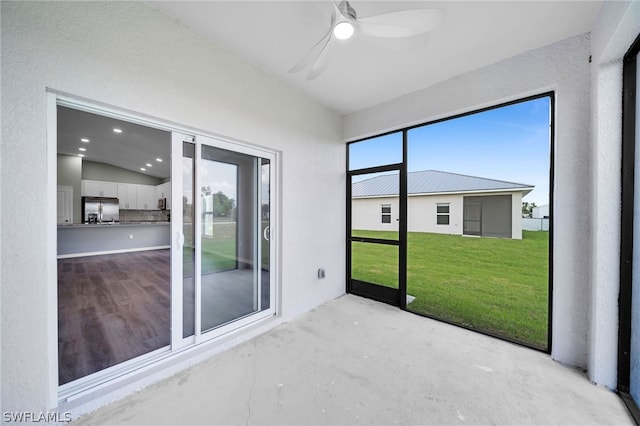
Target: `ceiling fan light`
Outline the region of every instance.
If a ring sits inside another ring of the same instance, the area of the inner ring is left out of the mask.
[[[349,21],[343,21],[334,26],[333,32],[336,38],[340,40],[345,40],[350,38],[354,33],[354,27]]]

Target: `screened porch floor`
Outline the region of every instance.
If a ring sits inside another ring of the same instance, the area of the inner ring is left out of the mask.
[[[564,425],[605,424],[634,424],[622,402],[614,392],[591,383],[581,371],[564,366],[552,360],[549,355],[416,315],[376,302],[350,295],[346,295],[178,374],[77,420],[74,424],[273,424],[286,425],[429,424],[446,425],[469,424],[560,424]]]

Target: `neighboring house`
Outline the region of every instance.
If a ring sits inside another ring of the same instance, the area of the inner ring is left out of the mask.
[[[523,184],[433,170],[408,172],[408,231],[509,238],[522,239],[522,225],[521,210],[522,198],[535,188],[531,185]],[[383,175],[354,183],[352,187],[352,228],[371,230],[398,230],[399,207],[398,192],[398,175]]]

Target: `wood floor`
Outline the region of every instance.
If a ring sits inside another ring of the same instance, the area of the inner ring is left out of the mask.
[[[58,260],[58,281],[59,381],[61,385],[165,346],[170,344],[170,249],[85,257]]]
[[[58,331],[59,385],[64,384],[166,346],[170,344],[171,309],[170,290],[170,249],[107,255],[82,257],[58,260]],[[204,332],[256,312],[257,305],[253,271],[236,269],[202,276],[202,328]],[[183,281],[183,337],[194,335],[194,308],[195,298],[193,277],[185,277]],[[262,309],[269,308],[269,271],[262,271]]]

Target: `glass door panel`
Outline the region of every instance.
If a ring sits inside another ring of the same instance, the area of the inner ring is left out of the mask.
[[[175,178],[172,183],[172,208],[176,213],[172,219],[172,235],[177,243],[173,279],[175,283],[173,292],[174,348],[189,345],[221,335],[258,319],[264,318],[274,313],[274,293],[272,288],[273,256],[271,232],[273,165],[274,158],[271,154],[242,147],[246,152],[234,152],[236,145],[202,136],[189,136],[176,134],[173,143],[174,157],[179,158],[173,171]]]
[[[194,310],[195,302],[195,229],[194,225],[195,221],[194,199],[195,161],[195,144],[183,141],[182,176],[182,232],[184,236],[183,253],[183,338],[193,336],[195,332],[195,314]]]
[[[264,203],[263,193],[268,193],[268,160],[207,145],[202,145],[199,172],[198,189],[200,200],[199,244],[196,250],[200,266],[200,279],[199,304],[201,332],[205,332],[267,308],[263,303],[263,265],[268,262],[268,251],[264,259],[262,249],[268,236],[269,203]],[[264,296],[269,298],[268,290]],[[265,284],[268,289],[268,280]],[[266,170],[266,182],[264,176]]]
[[[133,118],[58,99],[56,110],[57,136],[79,134],[92,139],[87,149],[80,148],[85,154],[77,157],[78,147],[69,136],[57,138],[57,186],[67,188],[64,193],[76,195],[67,199],[68,205],[61,220],[71,219],[57,229],[57,302],[58,374],[59,395],[72,395],[131,370],[132,365],[141,363],[169,350],[172,320],[171,276],[173,272],[169,215],[165,209],[139,210],[129,204],[128,197],[132,183],[129,179],[145,181],[147,185],[138,185],[145,194],[153,194],[159,185],[172,179],[172,135],[169,131],[150,127]],[[123,145],[116,139],[94,137],[100,128],[120,128],[127,143]],[[123,171],[131,166],[124,159],[132,156],[154,162],[152,170],[139,169]],[[111,212],[107,225],[99,219],[100,210],[106,215],[107,207]],[[88,210],[93,206],[96,210],[90,225]],[[157,205],[153,195],[146,202]],[[148,221],[143,227],[139,222]]]

